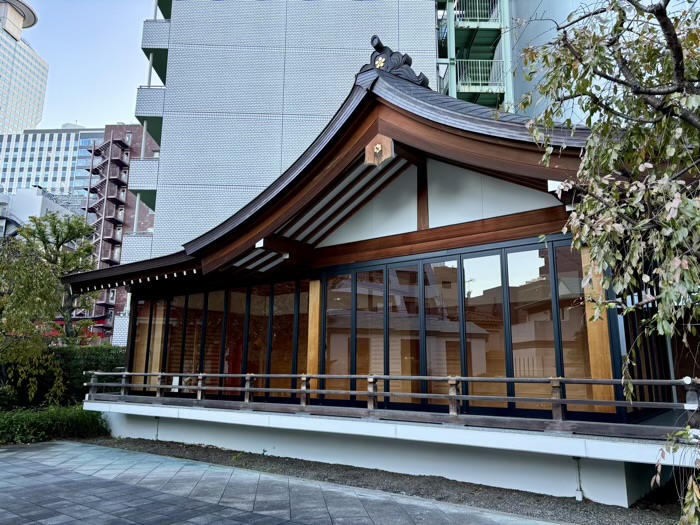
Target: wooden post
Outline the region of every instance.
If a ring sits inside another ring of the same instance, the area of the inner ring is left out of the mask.
[[[249,404],[252,400],[253,394],[250,390],[253,386],[255,378],[252,374],[247,374],[245,378],[244,402]]]
[[[368,410],[372,411],[377,408],[377,399],[376,395],[377,391],[377,381],[375,377],[369,377],[367,380],[367,391],[368,389],[367,406]]]
[[[87,396],[86,395],[86,400],[94,399],[94,397],[97,392],[97,384],[98,378],[96,374],[92,374],[89,387],[89,392]]]
[[[449,379],[448,383],[449,385],[449,414],[455,416],[459,414],[459,400],[455,397],[460,394],[458,392],[459,387],[458,382],[454,379]]]
[[[197,386],[198,387],[197,392],[197,400],[202,400],[203,394],[203,389],[202,391],[203,383],[203,377],[200,373],[200,375],[198,375]]]
[[[307,375],[302,375],[300,381],[301,384],[300,388],[303,392],[300,395],[300,405],[304,407],[308,405],[308,400],[309,394],[303,391],[306,391],[309,389],[309,379]]]
[[[158,374],[157,378],[156,387],[156,398],[160,398],[162,394],[162,381],[163,377],[162,374]]]
[[[687,425],[694,429],[700,428],[700,416],[698,413],[700,406],[699,385],[695,380],[687,376],[683,378],[683,380],[686,386],[686,390],[685,407],[687,412],[688,420]]]
[[[121,377],[121,388],[120,395],[122,396],[126,396],[127,394],[127,377],[126,372],[124,372]]]
[[[561,399],[561,384],[559,379],[552,379],[550,384],[551,384],[552,412],[552,416],[554,421],[564,421]]]
[[[322,318],[323,314],[322,309],[322,283],[318,280],[311,280],[309,284],[309,304],[308,327],[306,373],[312,375],[317,375],[319,372],[320,354],[322,346]],[[319,388],[319,379],[312,379],[310,382],[310,388],[316,390]],[[310,398],[318,398],[318,394],[312,394]]]

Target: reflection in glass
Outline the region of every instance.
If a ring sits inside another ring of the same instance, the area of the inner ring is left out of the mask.
[[[588,343],[588,335],[587,318],[584,293],[582,288],[583,272],[582,261],[580,252],[572,250],[570,246],[561,246],[556,248],[558,290],[559,294],[563,358],[565,376],[571,378],[591,378],[591,367]],[[566,385],[566,397],[572,399],[593,399],[593,385]],[[573,411],[588,411],[593,408],[580,405],[569,405],[566,410]]]
[[[147,364],[147,355],[151,307],[151,301],[147,300],[139,300],[137,306],[132,367],[133,373],[145,373]],[[145,384],[144,377],[136,376],[132,378],[132,384]]]
[[[384,369],[384,274],[383,270],[357,272],[356,333],[356,374],[361,375],[383,375]],[[356,390],[363,391],[367,389],[367,382],[363,380],[357,380]],[[383,390],[383,381],[377,383],[377,390]]]
[[[467,259],[463,261],[464,285],[465,326],[467,345],[468,375],[471,377],[506,377],[506,353],[504,335],[504,329],[501,269],[501,255],[492,255]],[[503,397],[507,395],[507,386],[502,383],[471,383],[469,387],[469,393],[474,395]],[[501,403],[482,401],[471,401],[469,405],[480,407],[505,407],[508,403]]]
[[[147,368],[146,372],[156,374],[161,372],[165,333],[165,322],[167,303],[166,299],[160,299],[154,303],[150,332],[150,343],[147,361]],[[157,384],[157,377],[149,377],[148,382],[153,385]]]
[[[270,295],[270,287],[266,285],[253,287],[251,291],[250,320],[249,328],[248,351],[247,366],[246,373],[259,374],[265,374],[267,369],[267,364],[269,325]],[[257,380],[255,386],[263,389],[265,381]]]
[[[243,372],[242,367],[242,362],[244,350],[245,317],[246,311],[246,288],[230,289],[229,294],[228,315],[226,329],[226,339],[224,353],[224,363],[223,374],[240,374]],[[226,378],[222,384],[227,387],[243,387],[243,381],[235,378]],[[237,392],[228,392],[227,395],[241,395]]]
[[[165,371],[167,373],[180,373],[185,317],[185,296],[177,296],[172,298],[170,304],[168,342],[167,357],[167,361]],[[179,385],[179,377],[171,377],[167,379],[174,385]]]
[[[388,269],[389,291],[389,367],[390,375],[420,376],[420,339],[419,296],[419,274],[418,265],[408,265],[403,267]],[[421,390],[419,381],[392,381],[389,388],[393,392],[406,392],[419,393]],[[402,403],[420,403],[420,399],[392,398],[391,401]]]
[[[351,371],[351,343],[350,336],[352,296],[351,279],[351,274],[344,274],[327,278],[326,293],[326,338],[325,373],[331,375],[349,375]],[[350,382],[346,380],[330,380],[326,381],[326,389],[335,390],[349,390]],[[349,399],[349,396],[328,395],[327,399]]]
[[[203,367],[202,372],[208,374],[218,374],[219,372],[222,338],[222,333],[224,321],[224,299],[225,295],[224,291],[216,291],[208,294],[203,357]],[[218,378],[206,378],[206,385],[219,385]]]
[[[551,287],[548,259],[548,253],[546,249],[533,250],[508,254],[508,265],[514,377],[553,377],[557,376],[555,354],[554,331],[552,318]],[[514,394],[518,397],[551,397],[550,385],[516,384]],[[517,404],[517,408],[527,408],[550,409],[550,404]]]
[[[308,373],[307,358],[308,341],[309,319],[309,280],[302,280],[299,284],[299,298],[298,343],[297,373],[300,374]]]
[[[427,374],[431,376],[461,376],[460,328],[459,323],[459,279],[458,260],[453,260],[429,263],[423,264],[424,279],[424,302],[426,335]],[[445,382],[428,382],[428,392],[438,394],[449,394],[449,384]],[[430,399],[429,404],[447,404],[447,400]]]
[[[295,282],[274,284],[272,348],[270,374],[291,374],[294,354],[294,316]],[[270,380],[270,388],[291,388],[292,380],[280,378]],[[270,396],[277,397],[289,397],[289,394],[279,393],[271,393]]]
[[[199,372],[200,362],[201,344],[203,335],[202,328],[204,301],[204,293],[189,295],[188,300],[187,323],[185,338],[185,345],[183,369],[183,373],[188,374],[196,374]],[[197,384],[197,377],[190,376],[183,378],[182,384],[196,386]],[[190,392],[195,393],[195,391]]]

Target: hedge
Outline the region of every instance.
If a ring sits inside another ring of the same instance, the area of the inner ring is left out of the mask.
[[[11,444],[26,444],[65,438],[89,438],[109,435],[108,428],[100,413],[84,411],[80,405],[68,407],[51,407],[40,410],[23,409],[4,412],[0,412],[0,445]]]

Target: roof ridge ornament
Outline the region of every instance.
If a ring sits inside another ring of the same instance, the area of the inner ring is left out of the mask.
[[[391,48],[384,46],[379,37],[375,34],[370,41],[375,50],[370,57],[370,63],[363,66],[360,73],[374,69],[382,70],[423,87],[429,87],[429,80],[423,73],[417,74],[412,68],[412,58],[407,54],[403,54],[399,52],[394,52]]]

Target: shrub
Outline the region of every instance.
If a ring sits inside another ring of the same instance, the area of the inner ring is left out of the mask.
[[[76,346],[56,347],[54,351],[63,372],[67,399],[74,402],[83,399],[86,391],[84,383],[90,381],[89,377],[82,374],[86,371],[100,371],[109,372],[126,365],[126,353],[124,347],[104,345],[97,346]]]
[[[72,406],[70,407],[51,407],[40,410],[23,409],[5,412],[0,412],[0,445],[21,443],[26,444],[56,439],[75,438],[88,438],[108,435],[108,428],[100,413],[84,411],[81,406]]]

